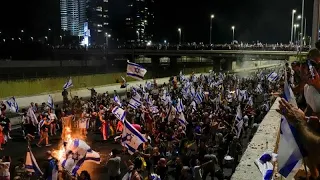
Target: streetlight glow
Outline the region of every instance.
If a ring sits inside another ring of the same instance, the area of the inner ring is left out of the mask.
[[[297,19],[301,19],[302,17],[303,16],[299,15],[298,14]]]
[[[178,28],[178,31],[181,32],[181,28]]]
[[[215,18],[214,17],[213,13],[211,16],[211,19]]]
[[[21,30],[21,33],[25,32],[23,31],[25,30]]]
[[[235,28],[235,26],[232,26],[231,29],[234,30]]]
[[[296,13],[296,10],[294,9],[293,8],[292,13]]]
[[[294,27],[297,27],[295,28],[299,27],[299,24],[294,24]]]

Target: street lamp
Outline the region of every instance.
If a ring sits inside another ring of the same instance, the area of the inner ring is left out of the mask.
[[[292,11],[292,21],[291,25],[292,23],[291,28],[291,37],[290,41],[292,44],[293,40],[294,28],[294,16],[296,12],[296,11],[294,8]]]
[[[30,37],[32,41],[33,41],[33,37]]]
[[[179,45],[181,45],[181,28],[178,28],[179,38]]]
[[[299,24],[294,24],[294,34],[293,32],[294,38],[295,43],[296,41],[296,30],[299,26]]]
[[[301,15],[298,15],[297,18],[299,20],[302,18]]]
[[[236,39],[234,38],[235,34],[235,26],[232,26],[231,28],[233,33],[233,37],[232,42]]]
[[[211,46],[212,38],[212,21],[214,17],[213,13],[210,17],[210,36],[209,43]]]
[[[108,40],[111,36],[111,34],[105,33],[106,39],[106,47],[108,47]]]

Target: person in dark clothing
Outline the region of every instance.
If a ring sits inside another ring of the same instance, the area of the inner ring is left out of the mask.
[[[49,180],[56,180],[58,177],[58,160],[53,157],[51,151],[47,151],[46,153],[47,157],[47,159],[44,164],[44,176],[43,174],[44,179]]]
[[[79,174],[78,180],[91,180],[90,174],[86,171],[84,170],[85,171],[81,171],[80,176]]]

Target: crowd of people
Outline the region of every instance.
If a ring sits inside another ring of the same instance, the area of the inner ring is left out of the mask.
[[[125,95],[119,94],[115,90],[112,96],[107,92],[99,95],[94,89],[89,89],[91,93],[91,99],[80,98],[76,96],[69,100],[69,94],[66,89],[62,92],[63,100],[63,105],[54,107],[42,102],[40,106],[36,103],[31,103],[29,108],[22,110],[22,123],[23,135],[29,143],[35,143],[39,148],[43,145],[50,146],[50,137],[63,130],[67,117],[72,117],[72,126],[78,130],[80,138],[84,139],[92,132],[101,131],[101,140],[118,142],[122,141],[121,135],[124,127],[123,122],[111,111],[116,107],[122,107],[126,112],[126,120],[149,140],[142,144],[134,154],[129,156],[129,160],[124,162],[121,158],[128,152],[126,148],[112,149],[112,154],[107,160],[108,175],[110,179],[121,179],[123,175],[129,179],[156,178],[165,180],[169,178],[182,179],[205,179],[210,175],[212,180],[215,177],[219,179],[230,178],[230,174],[224,176],[225,168],[234,171],[247,144],[253,136],[263,118],[268,111],[273,100],[269,94],[276,92],[281,88],[278,80],[267,78],[271,72],[283,74],[281,69],[271,71],[267,70],[249,73],[244,76],[233,74],[216,73],[212,72],[198,76],[194,75],[187,76],[181,73],[164,84],[158,84],[156,79],[152,82],[148,81],[145,85],[130,87],[123,84],[127,91]],[[3,129],[0,133],[4,137],[10,137],[10,120],[8,125],[3,125]],[[137,107],[130,102],[136,97],[142,103]],[[128,168],[127,172],[120,172],[120,165],[125,163]],[[5,116],[5,108],[2,114],[3,119]],[[33,140],[39,136],[39,141]],[[90,176],[81,174],[79,180],[83,176]],[[47,173],[43,176],[46,180]]]

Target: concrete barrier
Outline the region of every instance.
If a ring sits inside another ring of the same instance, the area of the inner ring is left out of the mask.
[[[249,144],[241,159],[239,164],[236,169],[234,174],[232,176],[231,180],[238,180],[259,179],[263,179],[262,175],[257,167],[254,163],[255,160],[259,158],[265,152],[273,152],[277,144],[277,139],[280,126],[281,115],[275,111],[278,107],[280,98],[277,98],[270,110],[266,115],[260,125],[256,133]]]
[[[54,92],[50,93],[45,93],[34,96],[19,97],[15,97],[20,109],[24,108],[29,107],[31,102],[38,103],[39,105],[43,102],[47,102],[48,98],[48,95],[51,95],[55,103],[61,103],[63,100],[63,96],[62,98],[61,92]],[[94,87],[98,94],[99,93],[105,93],[107,90],[111,95],[115,89],[118,93],[123,93],[127,90],[122,88],[120,88],[120,83],[106,85],[102,86],[98,86]],[[85,88],[75,90],[74,92],[71,87],[71,92],[72,96],[77,96],[87,98],[91,95],[89,90]],[[246,72],[255,70],[263,68],[270,68],[281,65],[279,64],[270,64],[272,65],[267,65],[258,67],[250,68],[245,68],[232,71],[236,73],[246,71]],[[138,81],[134,81],[127,83],[129,84],[128,88],[142,84],[144,85],[146,81],[152,81],[152,79],[147,79],[149,80]],[[16,125],[20,123],[21,121],[21,117],[12,117],[14,118],[10,118],[12,125]],[[168,83],[169,81],[169,77],[164,77],[166,78],[158,78],[157,81],[158,84]],[[199,76],[201,74],[199,73],[195,75]]]

